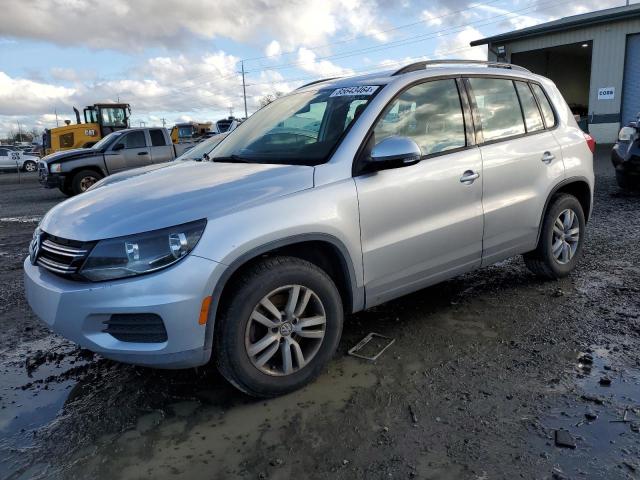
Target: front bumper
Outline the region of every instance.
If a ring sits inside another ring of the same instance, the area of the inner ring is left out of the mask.
[[[38,171],[38,179],[41,185],[47,188],[63,188],[65,181],[65,176],[61,174],[53,173],[49,173],[46,168],[40,167]]]
[[[127,363],[162,368],[183,368],[199,366],[208,362],[211,355],[211,342],[207,342],[207,335],[212,334],[212,325],[199,325],[198,320],[203,299],[211,294],[225,267],[220,263],[192,255],[173,266],[155,273],[116,281],[96,283],[86,283],[67,280],[30,263],[28,257],[24,263],[24,281],[27,300],[34,312],[55,332],[82,346],[107,358]],[[137,343],[119,340],[104,331],[104,322],[113,314],[131,314],[150,313],[158,315],[162,318],[167,332],[167,340],[160,343]]]
[[[614,145],[611,154],[611,159],[612,163],[615,168],[617,173],[626,177],[640,179],[640,147],[636,144],[629,146],[625,144],[618,143]]]

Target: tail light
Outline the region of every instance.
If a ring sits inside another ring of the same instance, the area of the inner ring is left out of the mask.
[[[592,136],[586,133],[584,133],[584,136],[586,141],[589,148],[593,155],[595,153],[596,143]]]

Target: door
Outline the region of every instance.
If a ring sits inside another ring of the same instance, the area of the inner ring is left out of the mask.
[[[119,171],[148,165],[152,162],[144,130],[136,130],[122,135],[112,147],[105,157],[108,169],[110,174]]]
[[[12,161],[12,157],[9,150],[4,148],[0,148],[0,168],[4,169],[11,168],[11,167],[13,163],[13,168],[15,168],[15,161]]]
[[[16,170],[21,163],[20,154],[16,151],[11,150],[7,148],[0,148],[0,169],[12,169]]]
[[[622,105],[622,119],[623,125],[627,125],[631,121],[635,121],[640,113],[640,34],[635,34],[627,37],[624,77]]]
[[[483,229],[481,159],[479,149],[471,145],[465,130],[465,120],[456,81],[452,78],[427,82],[410,87],[389,103],[373,131],[373,139],[367,144],[374,145],[392,134],[412,138],[421,149],[424,159],[415,165],[360,175],[355,178],[359,203],[367,307],[377,304],[479,266],[481,259]]]
[[[163,129],[150,129],[149,133],[151,144],[150,150],[151,152],[151,163],[161,163],[171,161],[174,157],[173,144],[167,142],[167,135]]]
[[[505,258],[532,250],[536,246],[538,229],[549,190],[565,176],[561,148],[551,131],[555,126],[555,116],[548,100],[540,85],[506,79],[481,77],[467,79],[476,106],[482,133],[483,143],[480,148],[483,165],[483,205],[485,217],[483,245],[483,265],[488,265]]]

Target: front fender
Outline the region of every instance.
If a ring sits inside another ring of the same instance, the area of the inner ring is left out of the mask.
[[[108,175],[105,160],[103,154],[93,154],[93,155],[85,157],[76,158],[61,162],[61,169],[60,173],[64,175],[82,169],[98,169],[104,177]]]

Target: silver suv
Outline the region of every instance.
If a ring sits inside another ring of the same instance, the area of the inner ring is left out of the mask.
[[[594,188],[593,140],[581,131],[553,82],[509,64],[419,62],[395,71],[356,77],[325,80],[306,85],[261,109],[217,145],[204,162],[188,161],[130,171],[130,178],[99,184],[80,197],[67,200],[49,211],[35,232],[24,267],[26,296],[35,313],[55,331],[106,358],[154,367],[181,368],[201,365],[213,358],[224,376],[241,390],[255,396],[275,396],[297,389],[318,376],[337,348],[345,314],[360,311],[460,274],[522,253],[531,271],[546,278],[560,278],[573,270],[580,256]]]

